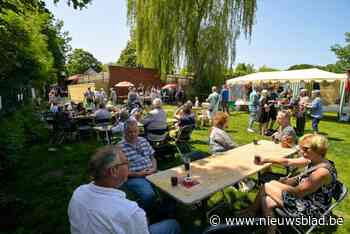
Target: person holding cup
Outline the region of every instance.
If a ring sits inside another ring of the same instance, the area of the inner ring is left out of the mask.
[[[332,203],[332,197],[336,191],[337,173],[334,163],[326,159],[326,155],[328,148],[328,140],[324,136],[317,134],[307,134],[300,138],[299,145],[301,157],[292,159],[282,158],[279,159],[255,157],[254,162],[259,165],[263,165],[266,163],[272,163],[287,166],[304,167],[304,171],[293,177],[286,177],[263,184],[256,197],[255,201],[251,207],[239,212],[239,216],[256,216],[261,213],[264,217],[274,217],[274,209],[278,207],[283,209],[289,213],[294,217],[308,216],[315,217],[320,217],[324,211],[328,209]],[[267,233],[275,233],[276,226],[271,225],[267,227]]]
[[[277,117],[277,121],[279,125],[279,128],[277,132],[272,135],[272,140],[277,144],[281,142],[282,146],[286,148],[290,148],[294,146],[295,145],[297,141],[297,137],[296,133],[294,129],[290,124],[290,119],[291,113],[287,110],[282,110],[278,112]]]

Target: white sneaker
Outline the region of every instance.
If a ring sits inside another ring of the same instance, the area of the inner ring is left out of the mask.
[[[247,128],[247,131],[251,133],[254,133],[255,131],[253,129],[249,128]]]

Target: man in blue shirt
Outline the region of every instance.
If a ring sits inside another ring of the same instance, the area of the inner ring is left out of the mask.
[[[312,126],[313,129],[315,133],[318,133],[319,131],[318,125],[323,116],[323,108],[322,101],[320,97],[320,90],[313,90],[312,93],[313,100],[310,107],[311,108]]]
[[[226,84],[224,84],[222,89],[220,93],[221,103],[222,107],[222,111],[225,112],[229,113],[228,105],[229,97],[229,91]]]

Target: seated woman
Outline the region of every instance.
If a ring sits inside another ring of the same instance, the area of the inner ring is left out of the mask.
[[[175,137],[177,134],[180,128],[190,125],[194,130],[195,126],[195,115],[192,111],[192,103],[191,101],[187,101],[184,105],[177,109],[175,113],[174,118],[178,120],[178,121],[175,125],[175,129],[170,131],[170,135],[171,137]]]
[[[230,134],[226,133],[224,129],[228,127],[228,124],[229,116],[227,113],[223,112],[219,111],[221,112],[216,112],[213,117],[213,126],[210,130],[209,143],[209,153],[213,154],[230,150],[238,146],[232,139],[229,135]],[[238,183],[239,189],[243,192],[247,192],[253,188],[255,184],[252,180],[246,179],[244,179]]]
[[[256,214],[261,212],[265,216],[273,216],[275,207],[279,207],[296,216],[307,216],[318,217],[331,205],[331,201],[336,187],[337,173],[333,163],[325,158],[328,147],[328,141],[324,136],[316,134],[305,134],[299,141],[301,158],[293,159],[270,159],[268,158],[255,160],[256,164],[261,165],[265,163],[274,163],[286,166],[292,166],[305,167],[305,171],[298,176],[291,178],[284,178],[279,181],[274,180],[268,183],[264,184],[257,195],[254,205],[245,211],[245,215],[251,215],[256,216]],[[274,233],[276,226],[268,226],[268,233]]]
[[[222,112],[216,112],[213,118],[213,126],[210,130],[209,143],[209,151],[212,155],[218,152],[223,152],[234,148],[238,146],[237,145],[232,139],[225,131],[224,129],[228,127],[229,114]]]

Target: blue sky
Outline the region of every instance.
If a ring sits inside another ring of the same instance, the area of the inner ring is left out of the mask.
[[[285,69],[292,65],[304,63],[323,65],[336,62],[336,57],[330,50],[330,46],[336,43],[345,44],[344,32],[350,32],[350,0],[258,0],[258,9],[256,17],[256,22],[250,42],[242,35],[237,44],[237,54],[236,63],[242,62],[254,64],[256,68],[264,65],[281,69]],[[103,63],[115,62],[126,45],[129,35],[129,30],[126,20],[126,0],[94,0],[92,4],[80,11],[67,7],[64,0],[55,6],[52,0],[45,0],[48,7],[56,17],[63,20],[65,24],[64,29],[69,32],[72,39],[71,45],[75,48],[82,48],[90,52]]]

